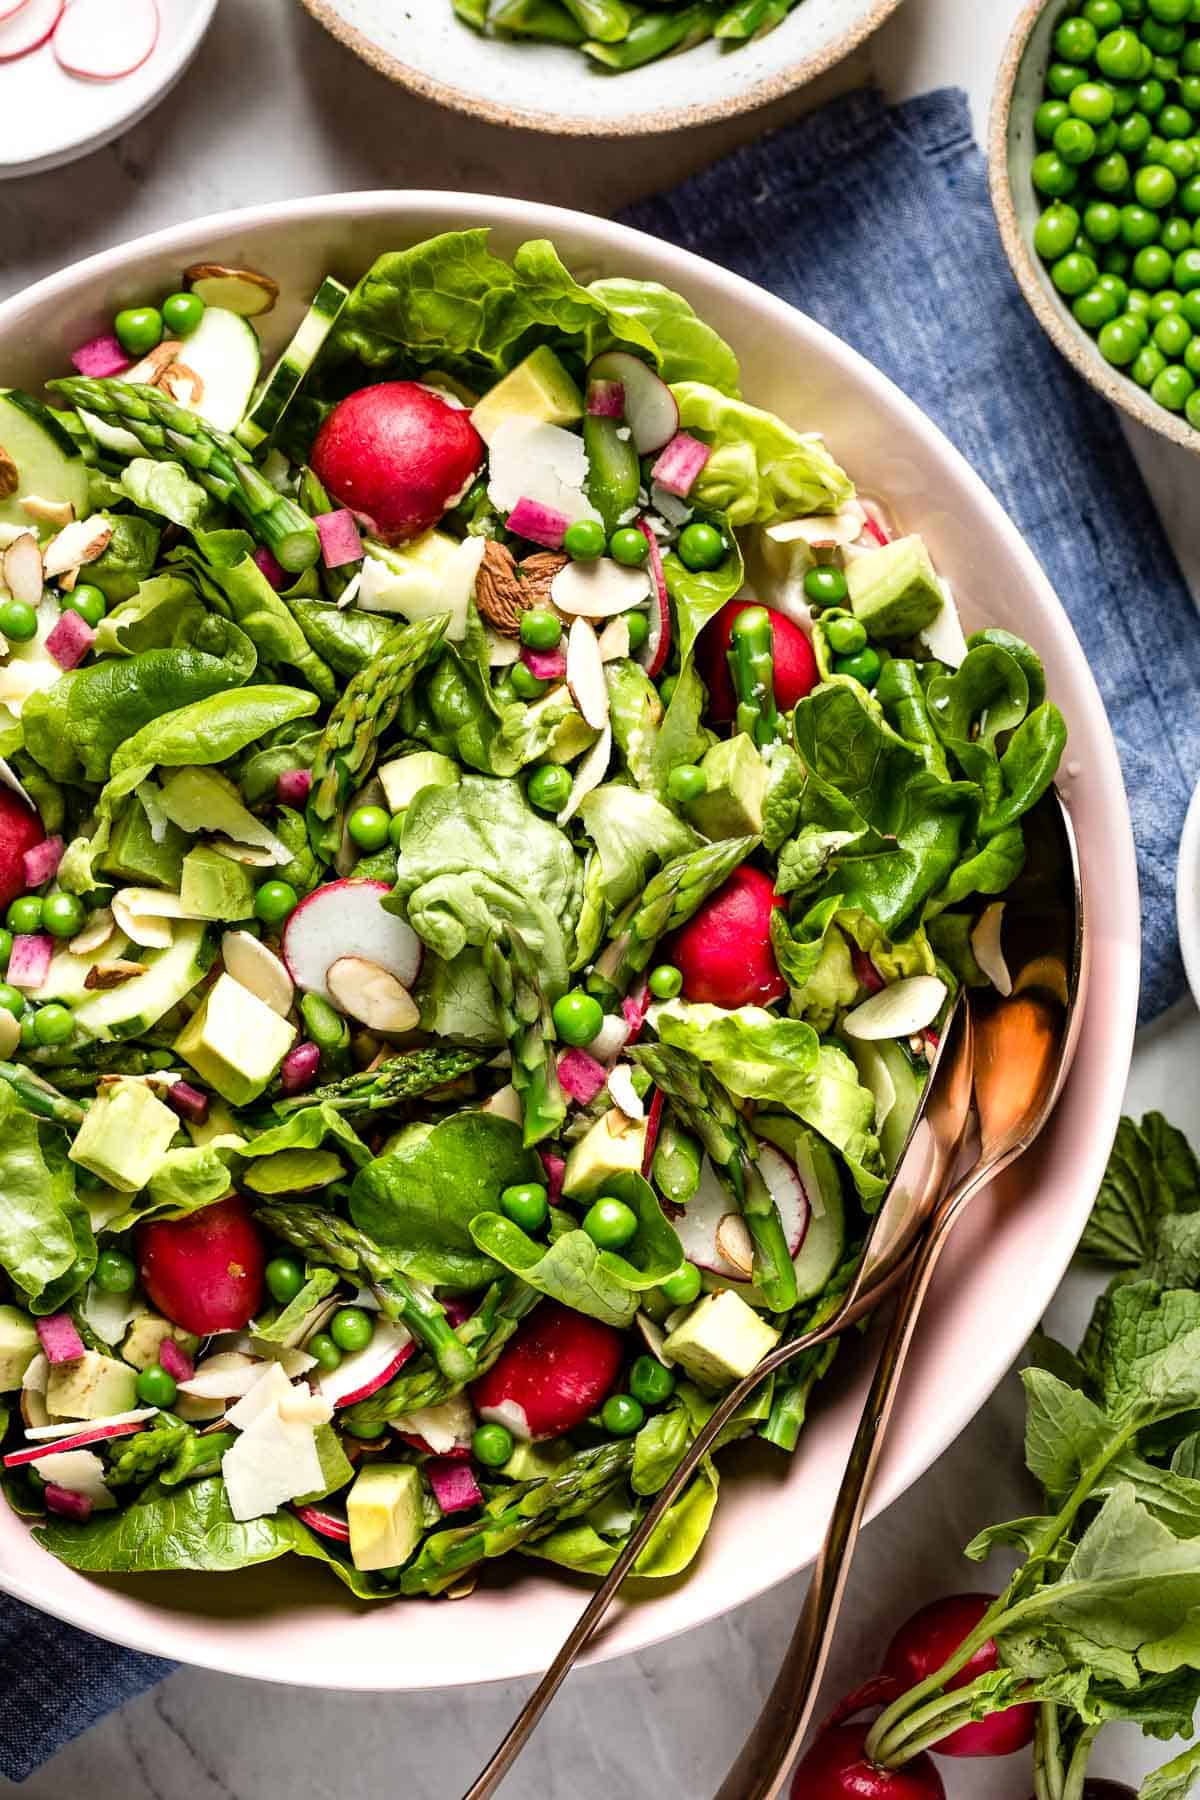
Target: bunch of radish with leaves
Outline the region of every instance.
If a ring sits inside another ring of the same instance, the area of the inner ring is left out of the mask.
[[[1132,1721],[1154,1738],[1190,1737],[1200,1689],[1200,1166],[1183,1136],[1156,1113],[1123,1120],[1080,1252],[1116,1269],[1077,1351],[1039,1333],[1022,1376],[1027,1404],[1025,1459],[1042,1492],[1041,1511],[986,1529],[965,1550],[972,1562],[1014,1549],[1022,1558],[1000,1595],[961,1594],[933,1602],[912,1617],[892,1641],[879,1674],[838,1705],[797,1768],[792,1800],[940,1800],[947,1790],[934,1758],[1006,1756],[1032,1742],[1034,1800],[1134,1800],[1132,1789],[1089,1775],[1095,1741],[1107,1722]],[[1145,1778],[1135,1800],[1183,1800],[1200,1776],[1200,1743]]]

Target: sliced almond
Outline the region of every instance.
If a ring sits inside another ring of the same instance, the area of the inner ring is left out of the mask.
[[[70,501],[54,502],[37,495],[29,495],[21,499],[20,504],[23,511],[40,523],[48,524],[60,528],[64,527],[75,519],[74,505]]]
[[[971,946],[976,962],[1000,995],[1006,997],[1013,992],[1013,981],[1003,952],[1002,935],[1005,901],[991,903],[984,911],[970,936]]]
[[[121,986],[128,981],[146,974],[148,969],[143,964],[123,959],[117,959],[107,962],[98,962],[88,971],[83,986],[90,991],[105,991]]]
[[[647,568],[627,568],[606,556],[587,562],[569,561],[558,572],[551,583],[550,594],[554,604],[561,612],[571,617],[610,618],[640,605],[649,597],[651,577]]]
[[[488,642],[488,665],[493,668],[510,666],[520,660],[520,645],[517,639],[503,637],[490,626],[485,626]]]
[[[469,1598],[473,1593],[477,1585],[478,1577],[474,1572],[460,1578],[444,1591],[444,1597],[451,1601]]]
[[[412,1030],[419,1022],[419,1010],[409,993],[389,970],[365,958],[354,956],[338,958],[327,970],[326,981],[330,994],[341,1009],[373,1031],[394,1035]]]
[[[610,1071],[607,1083],[607,1088],[616,1108],[629,1119],[640,1120],[645,1117],[645,1108],[633,1085],[632,1072],[627,1064],[619,1064]]]
[[[754,1244],[744,1218],[740,1213],[731,1212],[723,1216],[718,1225],[715,1237],[716,1247],[721,1256],[741,1274],[748,1278],[753,1274],[754,1260]]]
[[[0,499],[8,498],[17,492],[19,485],[19,473],[16,463],[8,452],[0,445]]]
[[[619,616],[608,623],[599,637],[599,646],[601,661],[606,662],[626,658],[630,655],[631,646],[628,622],[624,616]]]
[[[851,544],[861,535],[866,523],[866,511],[858,501],[852,500],[836,514],[809,516],[766,527],[765,534],[773,543],[788,544],[800,541],[812,548],[824,548]]]
[[[207,305],[222,307],[243,317],[253,317],[271,310],[278,301],[280,291],[277,282],[257,270],[241,269],[213,263],[200,263],[185,269],[184,278],[187,286],[199,293]]]
[[[120,924],[119,906],[132,916],[148,916],[172,919],[188,917],[180,895],[174,891],[147,887],[130,886],[117,891],[112,902],[114,914]]]
[[[662,1328],[643,1311],[639,1311],[635,1318],[635,1323],[649,1353],[658,1361],[666,1366],[670,1366],[671,1359],[667,1357],[664,1350],[666,1335]]]
[[[12,598],[36,609],[41,602],[44,584],[44,572],[43,557],[36,538],[31,532],[23,532],[6,549],[3,560],[3,578]]]
[[[919,975],[900,979],[874,994],[847,1013],[843,1021],[844,1034],[858,1040],[877,1041],[886,1039],[905,1038],[924,1031],[937,1017],[947,995],[946,984],[937,976]]]
[[[521,1099],[512,1083],[498,1089],[483,1105],[480,1111],[508,1119],[519,1125],[523,1123],[523,1109]]]
[[[117,924],[126,937],[143,948],[168,948],[174,939],[171,918],[182,914],[155,913],[138,911],[130,901],[130,895],[137,899],[153,890],[122,889],[115,894],[112,901],[112,910]],[[164,895],[165,899],[178,901],[178,896]]]
[[[593,625],[586,618],[575,618],[569,631],[566,655],[566,679],[568,687],[586,723],[596,730],[602,729],[609,718],[609,697],[598,639]]]
[[[27,1431],[46,1428],[52,1422],[43,1393],[27,1389],[22,1389],[19,1405],[22,1419]]]
[[[20,1041],[20,1027],[14,1015],[6,1009],[0,1009],[0,1059],[7,1060],[16,1050]]]
[[[46,550],[44,560],[44,573],[49,579],[91,563],[101,556],[111,540],[114,528],[107,519],[98,515],[90,519],[74,521],[63,528],[51,541]]]
[[[111,908],[101,907],[91,913],[84,927],[69,942],[68,948],[73,955],[85,955],[102,947],[113,935],[116,928],[115,919]]]
[[[162,375],[174,362],[182,346],[180,340],[164,340],[125,373],[124,380],[135,385],[157,386]]]
[[[226,837],[218,837],[209,840],[210,847],[229,860],[247,866],[259,868],[273,867],[278,865],[279,859],[273,851],[263,846],[250,846],[236,843]]]
[[[176,360],[163,371],[159,384],[178,404],[188,408],[197,408],[203,401],[205,386],[201,377],[187,365]]]
[[[561,827],[574,815],[586,794],[601,784],[606,774],[612,751],[612,726],[606,721],[596,741],[577,766],[571,792],[556,821]]]
[[[222,938],[222,957],[226,971],[237,981],[282,1017],[287,1017],[294,999],[294,985],[281,959],[270,951],[262,942],[246,931],[227,931]]]

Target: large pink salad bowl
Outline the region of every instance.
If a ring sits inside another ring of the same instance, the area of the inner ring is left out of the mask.
[[[871,1504],[879,1512],[925,1472],[985,1401],[1019,1353],[1065,1269],[1089,1211],[1117,1124],[1136,1019],[1139,915],[1133,841],[1114,742],[1087,661],[1042,570],[984,484],[921,411],[859,355],[800,312],[703,260],[621,226],[577,213],[500,198],[430,192],[384,192],[330,196],[232,213],[174,227],[75,265],[0,306],[0,383],[36,389],[123,306],[177,286],[180,269],[200,259],[263,269],[281,284],[281,304],[261,322],[270,352],[286,340],[324,273],[354,279],[378,253],[451,228],[489,225],[502,255],[527,237],[549,237],[580,278],[617,273],[659,280],[680,291],[739,351],[745,392],[806,429],[820,430],[864,492],[885,498],[903,529],[924,533],[970,629],[992,622],[1025,636],[1038,650],[1071,732],[1063,776],[1080,844],[1092,953],[1079,1053],[1064,1097],[1040,1147],[974,1207],[942,1262]],[[545,1666],[581,1606],[582,1584],[518,1559],[461,1601],[362,1605],[324,1574],[291,1558],[242,1574],[89,1578],[63,1567],[32,1544],[26,1524],[0,1508],[0,1589],[96,1634],[149,1652],[240,1675],[324,1688],[409,1690],[521,1676]],[[689,1576],[630,1598],[592,1654],[602,1659],[626,1653],[712,1618],[805,1567],[816,1553],[864,1392],[864,1359],[856,1356],[829,1377],[795,1458],[760,1451],[728,1457],[715,1525]]]

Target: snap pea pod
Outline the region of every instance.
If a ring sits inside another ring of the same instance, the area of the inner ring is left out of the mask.
[[[495,8],[490,17],[492,27],[503,32],[571,45],[582,45],[586,34],[558,0],[503,0],[502,4]]]
[[[321,1072],[334,1077],[345,1077],[351,1073],[350,1050],[350,1031],[347,1019],[319,994],[306,992],[300,1000],[300,1010],[308,1037],[321,1053]],[[306,1094],[302,1098],[301,1104],[312,1104],[312,1097]]]
[[[85,1114],[84,1108],[26,1068],[8,1063],[0,1063],[0,1079],[10,1086],[18,1103],[24,1110],[74,1131],[82,1124]]]
[[[750,736],[757,745],[764,748],[782,736],[774,690],[773,633],[770,617],[764,607],[749,607],[738,616],[732,627],[727,659],[737,700],[736,730]]]
[[[626,36],[632,25],[634,14],[621,0],[562,0],[562,4],[589,38],[606,43],[620,42]]]
[[[671,1116],[662,1121],[653,1159],[653,1176],[655,1185],[669,1203],[684,1207],[697,1191],[700,1180],[702,1156],[700,1141]]]
[[[729,43],[743,42],[754,36],[761,37],[773,30],[794,7],[799,0],[739,0],[718,19],[713,34],[716,38]]]
[[[512,1054],[512,1083],[523,1104],[525,1146],[531,1146],[556,1133],[566,1117],[566,1105],[558,1079],[552,1007],[554,997],[545,993],[535,959],[517,930],[509,923],[490,936],[482,951],[484,967],[495,990],[503,1026]]]
[[[637,504],[641,480],[639,460],[628,428],[618,420],[588,414],[583,421],[583,439],[588,461],[586,489],[589,500],[601,515],[606,532],[610,534],[623,522],[628,522],[627,516]],[[626,432],[624,439],[618,434],[622,431]]]
[[[670,13],[646,13],[633,23],[624,39],[618,43],[606,43],[593,39],[583,43],[583,51],[602,66],[615,72],[622,72],[640,67],[674,51],[690,48],[711,35],[717,16],[708,4],[694,4]]]

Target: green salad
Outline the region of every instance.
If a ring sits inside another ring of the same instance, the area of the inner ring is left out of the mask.
[[[799,0],[645,0],[635,5],[628,0],[450,0],[456,15],[475,30],[504,38],[525,39],[578,47],[598,69],[618,72],[639,68],[671,53],[692,48],[711,38],[729,49],[768,34],[799,4]]]
[[[351,290],[329,275],[273,367],[259,367],[279,293],[268,272],[197,264],[176,292],[124,310],[41,395],[0,391],[0,1434],[6,1495],[50,1552],[81,1571],[230,1570],[292,1553],[320,1561],[362,1598],[465,1592],[484,1560],[518,1551],[588,1573],[604,1572],[724,1390],[838,1304],[919,1104],[942,1022],[960,983],[1007,987],[1003,895],[1024,864],[1022,817],[1051,784],[1066,737],[1034,650],[997,628],[967,638],[922,537],[898,532],[814,433],[743,398],[736,352],[673,291],[616,275],[580,285],[544,240],[499,260],[476,229],[384,254]],[[732,1433],[794,1451],[831,1345],[759,1389]],[[639,1571],[671,1577],[697,1554],[718,1497],[710,1462],[670,1511]]]

